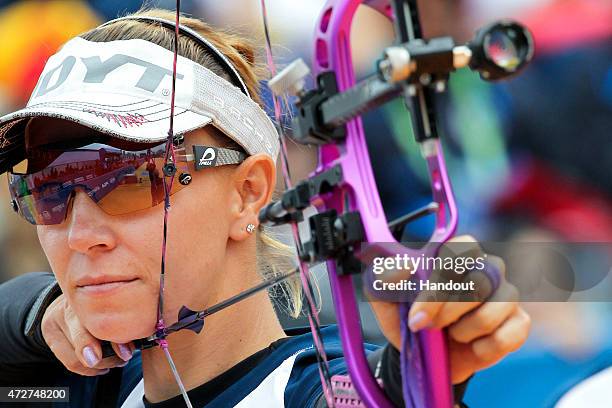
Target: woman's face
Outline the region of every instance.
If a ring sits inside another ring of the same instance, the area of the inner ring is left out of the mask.
[[[163,204],[142,211],[116,216],[106,215],[83,191],[78,191],[65,221],[61,225],[37,226],[39,239],[61,288],[82,323],[95,337],[121,343],[148,336],[155,330],[160,275],[163,217]],[[252,215],[244,211],[245,207],[237,179],[242,167],[226,166],[193,172],[193,181],[185,188],[172,195],[168,223],[164,303],[164,318],[167,323],[173,323],[181,306],[200,309],[219,300],[226,265],[225,256],[229,241],[247,239],[237,225],[256,221],[256,208],[252,208]],[[199,129],[186,137],[187,143],[216,145],[207,130]]]

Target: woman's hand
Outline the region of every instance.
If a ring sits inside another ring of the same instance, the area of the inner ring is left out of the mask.
[[[461,383],[477,371],[493,365],[509,353],[518,349],[527,339],[531,322],[528,314],[519,306],[517,289],[505,280],[505,265],[502,259],[488,254],[487,261],[498,268],[501,280],[497,289],[485,302],[444,302],[418,301],[413,304],[409,313],[409,327],[414,332],[427,328],[447,329],[451,375],[453,384]],[[401,342],[398,304],[373,300],[371,304],[381,329],[389,342],[399,349]],[[464,242],[476,241],[469,237],[461,237],[453,240]]]
[[[107,374],[110,368],[124,366],[132,356],[134,346],[130,344],[120,344],[112,343],[116,356],[102,360],[102,353],[99,339],[94,338],[82,324],[62,294],[50,304],[46,310],[42,320],[42,334],[47,344],[58,360],[69,370],[75,373],[86,376],[93,376]]]

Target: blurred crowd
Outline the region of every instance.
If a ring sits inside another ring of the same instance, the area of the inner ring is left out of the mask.
[[[536,57],[524,73],[508,82],[493,84],[481,81],[478,75],[463,69],[452,76],[448,93],[439,98],[439,129],[443,138],[460,212],[460,232],[469,233],[484,241],[525,240],[555,240],[565,242],[612,242],[612,8],[612,1],[603,0],[429,0],[420,2],[425,36],[453,35],[457,42],[467,42],[477,28],[496,18],[513,18],[527,25],[535,36]],[[612,330],[607,328],[611,316],[609,303],[577,304],[551,304],[529,305],[536,324],[528,346],[474,381],[482,385],[478,395],[467,394],[474,407],[486,406],[487,388],[499,398],[501,390],[492,383],[506,382],[508,404],[496,406],[541,406],[574,380],[604,364],[612,364]],[[143,2],[127,0],[57,1],[0,1],[0,115],[24,105],[47,58],[66,40],[108,19],[139,9]],[[363,118],[378,185],[389,220],[428,202],[430,193],[424,167],[410,134],[410,123],[402,102],[391,103]],[[325,2],[321,0],[268,0],[271,33],[277,60],[282,66],[298,56],[309,60],[312,53],[311,35],[316,18]],[[37,242],[35,228],[13,215],[4,183],[0,189],[0,225],[0,282],[24,272],[50,269]],[[182,9],[214,25],[230,27],[259,41],[263,37],[258,0],[183,1]],[[392,42],[392,27],[386,19],[363,7],[353,26],[352,49],[358,75],[367,74],[383,47]],[[314,149],[291,145],[290,156],[295,178],[303,177],[314,167]],[[425,237],[429,226],[426,219],[409,230],[410,237]],[[147,5],[173,9],[175,1],[149,1]],[[600,266],[584,262],[581,273]],[[525,381],[525,376],[533,376],[537,383]]]

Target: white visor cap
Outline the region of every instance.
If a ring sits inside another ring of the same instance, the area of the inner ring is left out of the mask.
[[[137,39],[106,42],[93,42],[77,37],[64,45],[61,50],[49,59],[25,108],[0,118],[0,140],[18,142],[7,133],[23,118],[50,117],[72,121],[118,138],[139,142],[160,142],[167,139],[171,105],[173,52],[148,41]],[[273,123],[261,107],[239,89],[208,69],[182,56],[178,56],[177,68],[174,124],[174,134],[179,135],[212,124],[244,148],[248,154],[266,153],[276,161],[279,150],[278,134]],[[22,151],[0,142],[0,161],[18,162],[24,158],[11,157],[11,151]]]

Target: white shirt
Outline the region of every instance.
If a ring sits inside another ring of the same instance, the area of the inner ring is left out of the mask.
[[[271,408],[284,408],[284,402],[285,390],[291,374],[296,357],[304,350],[301,350],[285,360],[261,382],[259,386],[256,388],[235,406],[241,408],[258,408],[262,407]],[[144,408],[143,398],[144,396],[144,380],[141,380],[122,404],[121,408]]]
[[[608,408],[612,407],[612,366],[586,379],[581,382],[568,391],[559,401],[554,408]]]

